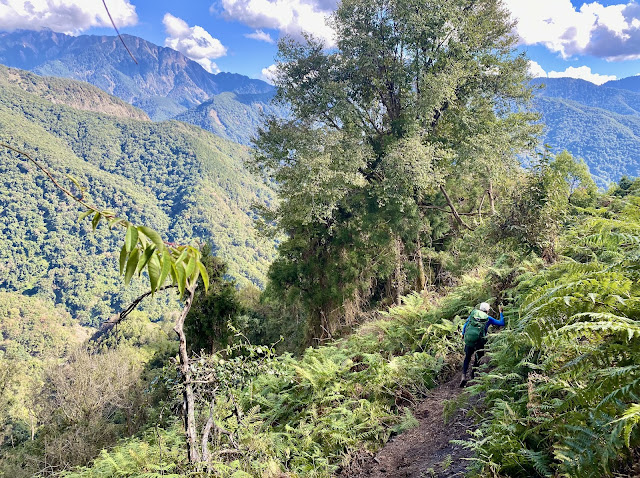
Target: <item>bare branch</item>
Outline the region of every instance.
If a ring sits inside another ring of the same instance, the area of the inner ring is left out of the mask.
[[[100,328],[90,339],[92,342],[116,326],[128,316],[140,303],[143,299],[155,293],[152,291],[148,291],[138,297],[128,306],[117,315],[109,319],[102,324]],[[160,292],[172,288],[177,288],[177,285],[168,285],[158,289],[156,292]]]
[[[440,190],[444,196],[451,211],[451,212],[459,225],[471,231],[474,229],[466,224],[462,219],[456,209],[453,203],[445,189],[443,185],[440,185]]]
[[[440,211],[445,213],[452,214],[454,213],[449,209],[446,209],[438,206],[428,205],[421,205],[418,207],[425,209],[431,209]],[[456,213],[460,216],[477,216],[481,214],[478,212],[468,212],[466,213],[462,212],[458,212]]]
[[[75,201],[87,208],[96,211],[100,210],[97,207],[90,204],[83,200],[82,197],[77,196],[70,191],[59,183],[55,178],[51,172],[39,163],[31,156],[27,153],[21,150],[4,143],[0,143],[0,146],[4,147],[16,153],[25,157],[39,169],[52,181],[54,185],[66,195]]]

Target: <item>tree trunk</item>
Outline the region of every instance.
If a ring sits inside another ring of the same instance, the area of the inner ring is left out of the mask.
[[[489,185],[487,190],[489,198],[491,211],[491,214],[494,215],[496,214],[495,204],[495,200],[492,182],[493,181],[489,181]]]
[[[421,242],[419,237],[417,243],[417,263],[418,271],[417,284],[417,288],[420,292],[424,290],[426,286],[426,278],[424,270],[424,266],[421,248]]]
[[[209,416],[207,421],[203,430],[201,445],[202,460],[205,462],[209,460],[210,456],[208,444],[210,432],[214,426],[214,419],[215,399],[210,401]]]
[[[482,211],[486,194],[483,194],[481,200],[480,204],[478,208],[478,215],[481,223],[482,221]]]
[[[395,283],[394,298],[396,305],[401,305],[401,297],[404,291],[404,281],[402,275],[402,242],[399,237],[396,237],[395,242],[395,254],[396,252],[395,267],[394,273]]]
[[[36,440],[35,439],[35,422],[33,410],[29,409],[30,424],[31,440],[32,441]],[[12,440],[13,438],[13,433],[12,435]]]
[[[451,200],[443,185],[441,185],[440,190],[444,196],[447,203],[451,211],[458,224],[469,230],[474,230],[464,222],[459,214],[456,209],[455,206]]]
[[[199,453],[195,418],[195,402],[192,382],[186,343],[186,338],[183,327],[185,319],[192,305],[197,282],[187,287],[187,295],[182,313],[177,320],[174,329],[179,338],[179,356],[180,362],[179,369],[182,375],[182,379],[184,387],[184,401],[183,405],[184,409],[185,430],[187,441],[187,446],[188,458],[190,463],[195,463],[199,462],[201,458]]]

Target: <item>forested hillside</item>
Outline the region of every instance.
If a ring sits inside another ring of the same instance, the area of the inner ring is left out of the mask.
[[[544,143],[548,144],[555,150],[566,149],[576,156],[585,159],[600,186],[606,185],[609,181],[620,178],[624,175],[637,176],[640,172],[640,115],[636,113],[623,115],[601,108],[587,106],[583,103],[566,99],[542,96],[536,99],[536,109],[541,112],[545,127]]]
[[[206,241],[211,243],[216,253],[229,261],[230,273],[241,284],[264,285],[266,268],[273,255],[273,244],[257,238],[252,224],[254,203],[268,205],[274,201],[273,193],[244,169],[242,163],[248,152],[245,148],[179,122],[154,123],[72,109],[62,103],[78,104],[79,95],[55,96],[56,80],[12,72],[8,77],[19,77],[26,81],[7,81],[5,77],[0,83],[0,135],[4,141],[29,153],[58,173],[74,175],[97,203],[120,212],[131,219],[156,228],[174,242]],[[115,237],[108,231],[98,231],[96,235],[89,234],[90,224],[77,224],[78,210],[54,191],[41,174],[15,154],[3,149],[1,167],[2,240],[0,249],[2,273],[0,288],[42,298],[63,306],[84,324],[95,325],[126,304],[139,288],[122,292],[117,278]],[[55,100],[56,104],[35,94],[42,91]],[[104,108],[108,110],[109,98],[103,95]],[[78,83],[76,90],[89,87]]]
[[[25,92],[36,96],[55,104],[62,104],[80,110],[97,112],[120,118],[125,118],[141,120],[150,120],[145,113],[122,100],[106,93],[102,90],[89,84],[77,81],[54,77],[44,78],[26,71],[7,67],[0,65],[0,84],[7,86],[16,86]]]
[[[336,45],[330,49],[311,37],[280,41],[276,96],[287,115],[271,117],[258,131],[253,150],[181,121],[150,122],[135,109],[86,85],[3,68],[0,88],[0,168],[0,475],[14,478],[203,477],[238,478],[345,478],[392,439],[403,440],[434,389],[447,384],[451,399],[420,415],[445,430],[453,414],[465,414],[468,433],[450,444],[461,453],[424,460],[426,470],[404,463],[380,471],[392,477],[444,478],[464,469],[470,478],[628,478],[640,475],[640,178],[623,177],[605,189],[595,185],[638,168],[633,152],[639,106],[636,93],[559,81],[537,96],[526,57],[518,52],[510,13],[496,0],[372,1],[342,0],[333,17]],[[210,81],[243,82],[232,75],[209,77],[176,54],[127,36],[150,59],[150,70],[179,65],[147,99],[158,115],[195,105],[184,117],[245,142],[270,92],[220,93]],[[117,51],[115,39],[21,33],[0,36],[17,48],[0,53],[67,74],[66,65],[84,66],[104,46]],[[121,48],[122,71],[106,61],[102,73],[129,94],[137,94]],[[577,147],[573,136],[590,138],[584,160],[564,149]],[[172,95],[191,82],[198,85],[179,102]],[[554,139],[551,151],[539,144],[544,137]],[[34,46],[40,39],[51,47],[46,51]],[[111,114],[92,112],[92,102]]]
[[[636,75],[631,77],[606,82],[603,86],[613,88],[624,89],[636,92],[640,92],[640,76]]]
[[[640,172],[640,93],[623,88],[627,83],[619,82],[620,87],[611,87],[612,83],[598,86],[583,80],[567,78],[535,79],[532,84],[539,88],[536,92],[535,109],[541,113],[545,128],[542,140],[558,153],[565,149],[572,154],[585,160],[600,185],[604,186],[610,181],[617,181],[624,175],[637,176]]]
[[[215,96],[183,113],[177,115],[175,119],[196,125],[206,130],[239,143],[248,145],[257,134],[258,129],[269,115],[280,117],[286,117],[288,113],[285,107],[272,103],[273,93],[253,94],[236,94],[228,91]]]

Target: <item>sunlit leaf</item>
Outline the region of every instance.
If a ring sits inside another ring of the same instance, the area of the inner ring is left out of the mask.
[[[95,231],[100,220],[102,216],[100,212],[96,212],[96,213],[92,221],[92,227],[94,231]]]
[[[120,252],[119,263],[120,275],[122,275],[124,271],[126,263],[128,256],[128,252],[126,248],[126,245],[123,245]]]
[[[195,257],[192,256],[189,260],[185,268],[185,273],[187,277],[191,277],[193,273],[196,268],[196,261]]]
[[[144,268],[147,264],[151,258],[153,256],[156,249],[154,245],[150,245],[145,248],[145,249],[139,260],[137,269],[140,274]]]
[[[138,231],[142,233],[152,241],[160,251],[164,246],[164,242],[159,234],[154,230],[146,226],[138,226]]]
[[[125,284],[128,285],[132,277],[136,270],[138,264],[139,258],[139,249],[136,248],[130,253],[126,268],[125,277]]]
[[[138,240],[138,232],[137,228],[133,226],[128,226],[125,237],[125,245],[127,252],[131,252],[137,244]]]
[[[179,291],[180,296],[182,296],[183,295],[186,288],[186,278],[187,278],[184,267],[182,264],[176,264],[175,269],[176,269],[177,279],[177,284]]]
[[[198,262],[198,266],[203,282],[206,291],[209,287],[209,276],[205,266],[199,261]]]
[[[168,275],[170,274],[172,263],[172,259],[170,254],[165,248],[162,253],[161,273],[158,282],[158,287],[162,287],[164,284]]]
[[[88,210],[79,215],[79,221],[81,221],[96,211],[92,210],[94,209],[88,209]]]
[[[157,254],[153,253],[148,263],[147,271],[148,271],[151,289],[152,291],[156,291],[158,287],[161,273],[161,268],[160,261]],[[152,249],[155,251],[155,248]]]

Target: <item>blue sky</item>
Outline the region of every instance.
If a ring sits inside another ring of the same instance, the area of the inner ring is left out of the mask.
[[[331,42],[331,31],[325,20],[336,7],[336,0],[105,0],[121,32],[140,36],[156,44],[169,46],[182,52],[213,72],[226,71],[241,73],[255,78],[268,77],[268,68],[273,64],[277,50],[276,41],[284,34],[298,36],[303,29]],[[526,51],[531,61],[531,71],[539,76],[569,76],[583,78],[595,83],[640,74],[640,5],[638,1],[600,0],[589,2],[574,0],[502,0],[518,22],[516,32],[520,39],[520,49]],[[74,34],[112,34],[101,0],[1,0],[0,5],[0,30],[49,28],[56,31]]]

